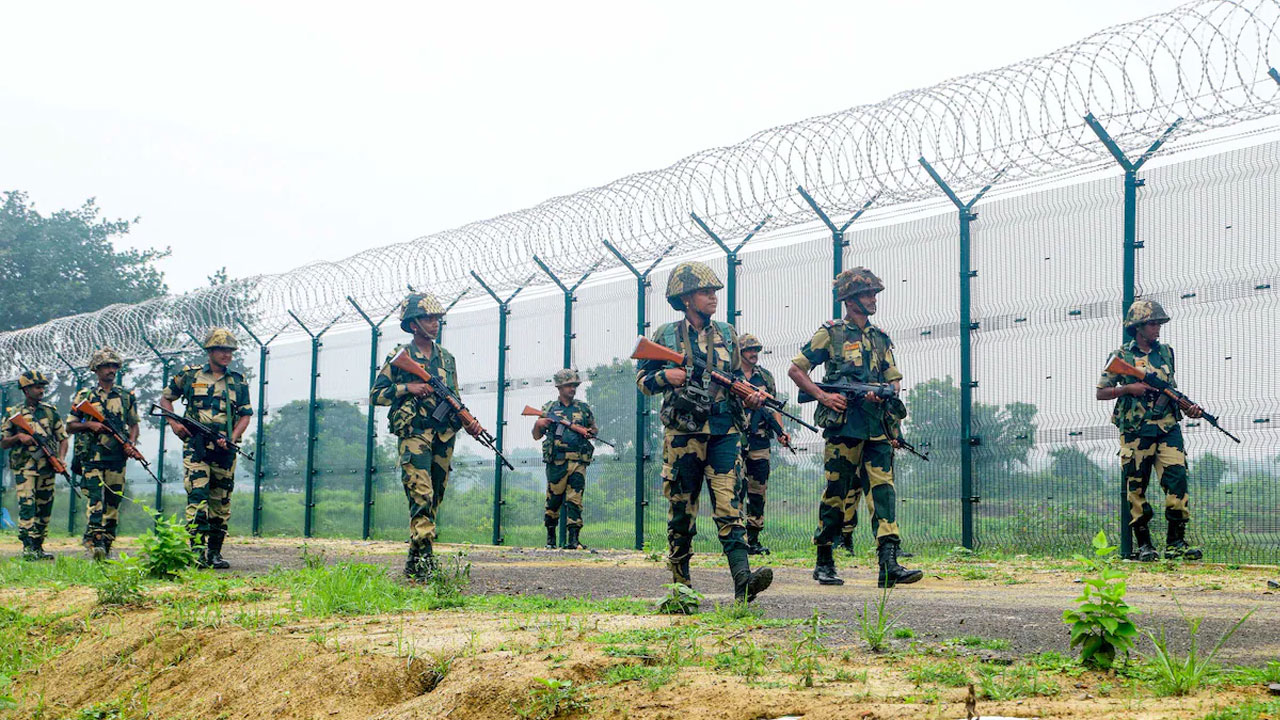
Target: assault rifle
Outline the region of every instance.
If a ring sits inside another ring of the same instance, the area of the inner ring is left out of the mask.
[[[34,439],[39,450],[45,456],[54,472],[64,477],[70,487],[79,490],[79,486],[73,480],[63,459],[57,455],[56,448],[49,445],[49,439],[42,430],[37,430],[36,425],[19,411],[9,418],[9,422]]]
[[[819,428],[786,411],[784,403],[747,382],[735,380],[724,374],[706,367],[705,362],[694,356],[693,361],[694,369],[704,371],[712,381],[726,388],[735,395],[744,399],[758,393],[764,397],[763,406],[775,411],[814,432],[820,432]],[[687,362],[684,355],[641,336],[637,340],[636,346],[630,357],[634,359],[668,362],[682,366]]]
[[[751,426],[752,428],[762,415],[768,424],[769,428],[779,440],[779,444],[789,450],[792,455],[796,455],[796,451],[790,442],[789,437],[785,430],[778,421],[776,416],[762,413],[766,408],[762,408],[752,411]],[[784,442],[784,437],[789,439]]]
[[[473,432],[469,429],[477,424],[474,417],[457,396],[435,375],[429,372],[402,350],[391,362],[392,366],[417,377],[429,386],[438,399],[437,405],[431,417],[438,422],[443,421],[451,415],[455,415],[473,438],[494,453],[504,466],[514,471],[514,467],[497,448],[495,438],[486,430],[481,427],[478,432]]]
[[[202,462],[207,451],[206,443],[215,443],[220,440],[224,442],[227,448],[244,457],[248,460],[253,461],[254,457],[232,441],[227,434],[205,424],[166,409],[153,403],[148,414],[152,417],[160,417],[180,423],[184,427],[191,437],[200,441],[194,445],[192,459],[197,462]]]
[[[841,381],[830,383],[816,383],[817,387],[825,392],[842,394],[849,399],[861,399],[871,392],[883,402],[900,401],[897,391],[891,383],[865,383],[853,381]],[[901,437],[890,440],[894,445],[927,462],[930,461],[929,457],[921,452],[913,445]],[[798,396],[799,403],[806,403],[816,401],[815,397],[801,390]],[[886,435],[889,436],[887,423],[884,423]]]
[[[1113,357],[1105,368],[1108,373],[1129,376],[1140,380],[1152,388],[1159,394],[1164,394],[1176,402],[1181,410],[1185,413],[1196,404],[1185,395],[1173,387],[1154,373],[1145,372],[1129,363],[1118,357]],[[1201,409],[1201,417],[1207,422],[1237,443],[1241,443],[1241,440],[1221,426],[1216,416]]]
[[[604,439],[592,436],[589,429],[578,424],[572,423],[565,419],[551,415],[545,414],[541,411],[531,406],[526,405],[521,413],[524,416],[538,417],[549,419],[589,440],[594,440],[616,449],[615,445]]]
[[[126,456],[137,461],[152,478],[159,482],[159,478],[151,471],[150,464],[136,446],[128,440],[125,434],[88,400],[82,400],[81,402],[73,406],[72,410],[78,413],[104,425],[108,430],[108,432],[122,447]]]

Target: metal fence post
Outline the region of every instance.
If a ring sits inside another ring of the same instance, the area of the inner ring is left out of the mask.
[[[772,216],[767,215],[735,246],[731,248],[695,213],[691,211],[690,216],[695,222],[726,254],[727,266],[727,307],[726,314],[727,322],[736,326],[737,318],[741,313],[737,308],[737,269],[741,264],[738,253],[742,248],[764,225]]]
[[[506,366],[507,336],[507,318],[510,313],[510,303],[532,279],[532,275],[521,284],[503,301],[484,281],[474,270],[469,273],[497,303],[499,315],[498,341],[497,419],[494,433],[497,450],[502,453],[505,424]],[[503,541],[501,529],[501,509],[505,501],[502,497],[502,484],[503,466],[501,460],[495,456],[494,467],[493,534],[492,539],[494,545],[501,545]]]
[[[843,250],[848,244],[844,237],[845,233],[852,224],[864,214],[879,196],[878,193],[866,201],[862,207],[841,226],[836,226],[807,191],[801,186],[797,186],[797,190],[832,233],[832,255],[833,267],[832,278],[838,276],[843,269]],[[836,299],[833,286],[832,291],[832,319],[840,319],[843,314],[842,303]]]
[[[68,534],[74,535],[78,493],[74,487],[68,487]],[[82,380],[78,373],[78,369],[59,353],[55,353],[59,360],[63,362],[69,369],[73,382],[71,401],[82,387]],[[83,488],[83,476],[77,475],[78,484]]]
[[[375,501],[373,477],[377,471],[375,454],[376,450],[375,441],[376,434],[374,405],[370,402],[367,420],[364,477],[362,525],[362,539],[368,540],[370,536],[373,510]],[[394,308],[376,322],[364,311],[349,294],[346,298],[370,327],[370,356],[369,387],[372,388],[380,368],[378,353],[379,340],[382,334],[381,325],[395,312]]]
[[[164,457],[166,450],[167,422],[162,418],[157,418],[158,436],[157,463],[154,510],[158,515],[163,513],[163,490],[165,471]],[[169,382],[172,357],[167,357],[144,335],[142,340],[156,357],[161,367],[161,380],[160,391],[162,394]]]
[[[957,208],[959,219],[959,266],[960,284],[959,288],[960,376],[960,408],[962,544],[966,549],[974,550],[973,506],[980,500],[973,490],[973,470],[972,455],[974,447],[981,445],[981,438],[972,434],[972,391],[978,384],[972,373],[972,331],[978,329],[978,323],[972,321],[970,284],[977,271],[971,269],[970,238],[970,224],[978,215],[971,209],[1006,172],[1002,168],[990,182],[973,196],[968,203],[963,202],[927,161],[921,156],[919,162]]]
[[[312,532],[314,503],[314,477],[317,472],[314,466],[315,449],[318,438],[316,412],[318,408],[317,398],[318,362],[319,350],[322,346],[321,337],[341,316],[336,318],[318,332],[312,333],[291,309],[286,311],[311,339],[307,442],[306,447],[304,478],[305,493],[304,506],[304,538],[311,538]]]
[[[1083,118],[1124,171],[1122,301],[1121,316],[1125,316],[1136,295],[1136,250],[1145,246],[1136,237],[1136,190],[1145,185],[1145,180],[1137,178],[1137,172],[1158,150],[1182,122],[1182,117],[1174,121],[1149,147],[1136,161],[1130,161],[1123,151],[1095,117],[1090,113]],[[1120,540],[1119,546],[1121,556],[1128,558],[1132,553],[1132,538],[1129,526],[1127,488],[1122,476],[1120,484],[1119,527],[1118,533]],[[1122,343],[1128,340],[1122,330]]]
[[[3,507],[3,502],[5,490],[5,478],[8,471],[8,450],[0,447],[0,507]],[[6,417],[8,417],[9,402],[8,395],[8,385],[0,382],[0,408],[3,408]]]
[[[259,345],[258,384],[254,454],[252,519],[252,536],[261,536],[261,516],[263,507],[261,499],[261,488],[265,473],[263,467],[265,463],[265,415],[266,411],[265,390],[267,382],[267,363],[270,350],[268,346],[279,335],[280,331],[264,342],[240,319],[236,317],[236,322]]]
[[[645,489],[645,466],[649,456],[645,448],[649,425],[649,398],[637,388],[636,393],[636,414],[634,448],[635,456],[634,523],[634,546],[638,551],[644,547],[644,511],[648,504]],[[650,286],[649,275],[664,258],[676,247],[676,243],[669,244],[643,272],[639,270],[613,245],[607,240],[602,240],[604,246],[636,277],[637,309],[637,335],[642,337],[646,335],[649,324],[646,315],[646,305],[647,291]]]

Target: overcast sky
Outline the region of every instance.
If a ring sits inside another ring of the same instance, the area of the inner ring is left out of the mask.
[[[337,260],[366,248],[403,241],[531,205],[633,172],[662,167],[703,148],[734,143],[760,129],[885,98],[897,92],[1046,53],[1102,28],[1173,8],[1172,0],[1078,0],[1062,4],[998,0],[885,2],[419,3],[49,3],[0,1],[0,189],[26,190],[44,213],[94,197],[109,217],[142,217],[127,245],[173,248],[161,265],[173,291],[191,289],[224,264],[233,276],[284,271],[313,260]]]

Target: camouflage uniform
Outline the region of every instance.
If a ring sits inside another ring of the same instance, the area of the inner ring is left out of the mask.
[[[565,504],[567,537],[565,546],[572,549],[580,547],[578,536],[583,525],[582,512],[587,467],[593,459],[594,447],[589,439],[557,422],[547,429],[542,446],[543,460],[546,465],[547,489],[544,523],[548,531],[548,540],[552,540],[554,529],[558,525],[561,508]],[[576,399],[567,407],[557,399],[544,404],[542,411],[548,418],[558,418],[589,429],[597,427],[594,415],[587,403]],[[556,373],[555,379],[556,387],[580,383],[577,373],[566,369]]]
[[[417,559],[431,557],[433,542],[437,535],[436,520],[438,509],[446,489],[457,432],[462,423],[453,412],[438,420],[431,416],[441,401],[433,392],[420,398],[408,392],[407,385],[422,382],[417,376],[391,366],[391,362],[403,349],[409,357],[438,378],[456,395],[458,388],[455,358],[438,343],[433,343],[431,356],[427,357],[413,342],[393,349],[383,364],[370,391],[370,400],[373,405],[390,406],[388,420],[390,432],[398,438],[399,463],[402,471],[402,481],[409,507],[410,559],[405,571],[412,576],[421,575]],[[401,328],[412,333],[410,322],[416,318],[443,315],[445,310],[434,297],[425,293],[414,293],[401,304]]]
[[[1117,398],[1111,420],[1121,432],[1121,464],[1130,510],[1130,525],[1138,542],[1139,559],[1155,559],[1155,550],[1151,547],[1149,524],[1155,513],[1145,496],[1152,469],[1166,494],[1164,506],[1168,529],[1167,544],[1174,555],[1185,547],[1185,529],[1190,519],[1187,458],[1180,426],[1181,412],[1176,404],[1164,394],[1150,396],[1123,395]],[[1176,388],[1174,351],[1170,345],[1156,341],[1148,354],[1143,352],[1135,339],[1126,343],[1109,357],[1118,357],[1145,372],[1154,373]],[[1158,303],[1139,299],[1133,303],[1126,317],[1126,331],[1130,333],[1139,325],[1149,322],[1168,323],[1169,317]],[[1096,386],[1101,389],[1141,382],[1135,378],[1104,371]]]
[[[87,519],[83,540],[87,546],[104,545],[108,550],[114,539],[119,516],[118,509],[124,494],[126,457],[123,447],[110,433],[78,433],[76,445],[76,461],[81,470],[82,485],[88,496]],[[73,401],[73,407],[85,400],[97,407],[104,417],[127,437],[128,428],[140,424],[134,392],[114,384],[108,392],[99,387],[80,389]],[[96,352],[89,365],[91,371],[104,364],[121,364],[118,356],[101,357]],[[92,421],[89,417],[73,411],[71,418],[78,422]]]
[[[9,466],[13,473],[18,507],[18,535],[29,557],[50,557],[43,553],[42,546],[47,533],[54,498],[55,476],[53,468],[38,447],[18,444],[9,449]],[[52,404],[41,402],[34,407],[25,402],[8,408],[0,428],[0,436],[10,438],[22,432],[9,420],[14,415],[23,414],[31,421],[44,441],[57,449],[60,443],[68,437],[63,418]],[[44,375],[36,371],[26,371],[19,378],[20,388],[49,383]]]
[[[193,436],[185,441],[183,450],[184,486],[187,495],[186,518],[188,528],[196,542],[207,545],[210,556],[218,554],[226,534],[231,511],[231,496],[234,486],[234,474],[237,455],[233,450],[221,450],[215,443]],[[214,374],[211,364],[186,366],[172,377],[162,396],[171,402],[181,400],[184,404],[184,416],[231,436],[238,418],[254,415],[250,403],[250,388],[242,374],[229,368],[220,377]],[[206,349],[219,347],[236,348],[235,340],[229,331],[215,327],[204,343]]]
[[[769,408],[762,408],[748,413],[745,427],[742,434],[741,460],[742,470],[738,499],[744,506],[744,517],[748,546],[755,552],[768,552],[759,544],[758,537],[763,528],[768,478],[770,474],[771,449],[772,439],[781,429]],[[776,382],[772,374],[762,366],[757,365],[749,379],[739,368],[734,377],[743,380],[774,397],[778,397]],[[762,343],[752,334],[743,334],[740,339],[743,350],[754,349],[763,349]]]
[[[720,541],[735,580],[735,595],[750,600],[773,579],[768,569],[750,573],[741,508],[737,494],[737,467],[741,429],[745,424],[742,402],[723,387],[711,381],[706,372],[694,372],[693,357],[702,360],[707,368],[730,376],[740,368],[738,336],[731,324],[709,320],[699,332],[685,319],[657,327],[651,340],[685,355],[687,379],[682,387],[671,386],[664,371],[675,366],[661,361],[643,360],[638,364],[637,385],[645,395],[663,394],[660,417],[665,427],[662,475],[664,496],[668,502],[668,562],[674,582],[691,585],[689,568],[702,484],[708,485],[713,517]],[[676,266],[668,282],[667,299],[675,310],[685,310],[681,296],[697,290],[723,288],[713,271],[703,263],[687,262]],[[757,573],[768,577],[755,586]],[[695,397],[698,410],[688,408]]]

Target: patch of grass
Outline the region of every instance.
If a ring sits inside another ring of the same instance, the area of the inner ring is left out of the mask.
[[[727,651],[722,651],[714,657],[713,663],[714,669],[727,671],[742,676],[748,684],[753,684],[762,676],[772,658],[768,649],[757,644],[749,638],[732,644]]]
[[[1270,720],[1276,717],[1280,717],[1280,699],[1266,701],[1254,700],[1233,707],[1216,710],[1204,716],[1202,720]]]
[[[971,581],[988,579],[992,576],[989,571],[983,568],[975,566],[963,567],[959,574],[962,579]]]
[[[1083,673],[1085,669],[1076,659],[1054,651],[1048,651],[1027,658],[1028,662],[1038,668],[1049,672],[1077,676]]]
[[[16,700],[11,693],[13,680],[18,674],[41,665],[55,656],[63,649],[56,639],[61,635],[69,634],[73,628],[69,625],[62,631],[61,615],[27,615],[0,605],[0,712],[16,707]],[[59,632],[52,632],[55,627]]]
[[[986,665],[979,667],[979,696],[985,699],[997,701],[1012,700],[1036,696],[1055,696],[1060,692],[1060,688],[1055,681],[1045,675],[1038,668],[1028,665],[1001,667]]]
[[[672,639],[686,639],[696,637],[703,632],[700,626],[693,624],[662,627],[641,628],[619,631],[608,631],[600,633],[592,637],[591,641],[609,645],[633,645],[665,643]]]
[[[531,720],[550,720],[569,716],[575,713],[589,709],[589,699],[582,692],[581,687],[574,685],[572,681],[541,678],[534,678],[538,684],[530,692],[528,697],[522,701],[512,703],[512,708],[520,718]]]
[[[1010,646],[1010,641],[999,638],[986,638],[974,635],[968,635],[950,639],[948,642],[955,645],[970,648],[977,648],[995,651],[1007,650]]]
[[[1208,652],[1202,654],[1199,645],[1199,632],[1203,618],[1188,616],[1175,596],[1175,602],[1188,627],[1189,647],[1186,655],[1179,657],[1176,652],[1169,648],[1164,627],[1159,627],[1158,634],[1143,630],[1153,644],[1156,653],[1149,663],[1153,677],[1152,684],[1159,695],[1187,695],[1219,675],[1220,669],[1212,662],[1220,649],[1254,612],[1256,608],[1250,610],[1228,628]]]
[[[913,629],[908,627],[898,627],[893,630],[892,635],[895,639],[910,639],[915,637],[916,635]]]
[[[432,593],[392,580],[384,567],[354,563],[342,563],[334,565],[293,571],[277,571],[265,578],[264,582],[290,591],[295,612],[303,616],[316,617],[343,616],[430,610],[440,606]]]
[[[870,649],[875,652],[881,651],[885,646],[885,639],[894,628],[903,611],[894,612],[890,610],[888,600],[892,589],[885,587],[875,603],[864,602],[859,618],[859,633]]]
[[[1228,674],[1233,681],[1242,684],[1257,684],[1280,683],[1280,661],[1270,661],[1262,668],[1239,666],[1231,669]]]
[[[792,672],[799,676],[798,684],[806,688],[813,688],[816,674],[821,672],[820,659],[828,654],[828,650],[823,646],[821,641],[827,635],[822,630],[821,614],[815,609],[806,624],[804,630],[790,648],[790,656],[788,664]]]
[[[622,614],[645,615],[652,613],[651,602],[622,598],[594,599],[588,596],[560,598],[552,598],[540,595],[469,595],[464,597],[463,606],[468,609],[525,613],[578,614]]]
[[[654,691],[669,683],[674,679],[676,667],[668,665],[654,666],[624,664],[611,666],[603,673],[602,681],[609,685],[616,685],[631,682],[640,682],[650,691]]]
[[[91,585],[100,575],[96,563],[81,557],[59,556],[52,562],[29,562],[17,557],[0,561],[0,586],[15,587],[27,587],[50,586],[62,588],[72,585]]]
[[[123,554],[118,559],[108,560],[98,565],[100,574],[93,584],[97,592],[97,601],[99,605],[110,606],[126,606],[140,603],[143,599],[142,584],[148,572],[140,559]]]
[[[74,715],[68,717],[67,720],[148,720],[154,717],[149,702],[149,696],[144,687],[135,689],[110,700],[97,703],[89,707],[82,709]]]
[[[968,685],[972,680],[969,674],[961,664],[953,662],[942,662],[930,661],[913,665],[907,672],[908,679],[918,687],[926,684],[950,687],[962,687]]]

